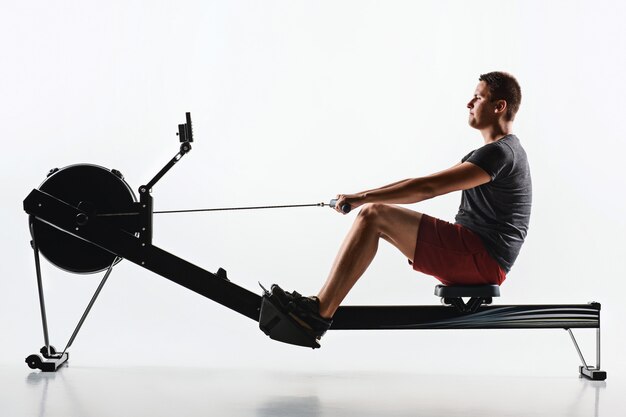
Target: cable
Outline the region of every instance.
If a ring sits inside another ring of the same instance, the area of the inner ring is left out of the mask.
[[[170,210],[154,211],[153,214],[185,213],[194,212],[226,211],[245,210],[267,209],[284,208],[312,207],[323,207],[327,206],[332,207],[331,204],[322,202],[321,203],[311,204],[282,205],[258,206],[233,207],[213,208],[196,209],[174,210]]]
[[[168,210],[154,211],[153,214],[168,214],[181,213],[202,212],[225,211],[248,210],[268,209],[287,208],[314,207],[329,207],[334,208],[337,201],[336,199],[332,199],[329,203],[319,202],[321,203],[307,204],[283,205],[253,206],[235,207],[210,208],[196,209]],[[137,216],[140,213],[134,212],[123,212],[121,213],[99,213],[95,215],[97,217]],[[342,212],[346,214],[350,212],[351,208],[349,204],[342,204]]]

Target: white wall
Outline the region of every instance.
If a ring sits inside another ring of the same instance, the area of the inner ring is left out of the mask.
[[[157,209],[314,202],[446,168],[483,142],[479,133],[468,127],[466,103],[473,93],[479,73],[506,69],[517,76],[525,93],[515,128],[529,155],[534,183],[534,206],[529,238],[504,287],[500,303],[570,303],[601,302],[605,366],[610,373],[626,366],[619,354],[626,337],[623,326],[625,208],[623,163],[624,139],[620,119],[624,115],[626,6],[620,1],[436,1],[184,1],[73,1],[5,3],[1,8],[0,110],[4,143],[0,296],[1,363],[17,363],[42,345],[32,251],[22,199],[43,180],[48,169],[86,161],[121,170],[133,189],[148,181],[177,151],[176,128],[189,110],[194,120],[195,148],[153,190]],[[265,338],[251,321],[126,261],[117,266],[72,349],[71,366],[161,365],[298,369],[404,369],[427,373],[522,373],[568,375],[577,373],[578,358],[564,331],[330,332],[317,352],[281,344]],[[353,215],[344,217],[324,208],[159,216],[155,222],[155,244],[212,272],[223,266],[235,282],[260,294],[257,281],[313,294],[322,283]],[[435,304],[434,279],[412,272],[401,255],[383,243],[374,264],[347,299],[345,304]],[[53,345],[62,348],[102,276],[68,275],[44,261],[43,269]],[[458,206],[458,193],[416,205],[416,209],[451,221]],[[592,359],[592,331],[584,342]]]

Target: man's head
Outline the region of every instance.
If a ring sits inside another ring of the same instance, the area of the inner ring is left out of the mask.
[[[489,90],[491,101],[503,100],[507,103],[507,107],[505,115],[505,121],[513,121],[521,102],[521,89],[518,82],[512,75],[505,72],[492,72],[480,75],[479,80],[485,82]]]
[[[480,129],[489,124],[496,123],[500,121],[507,123],[513,121],[521,103],[521,89],[516,79],[510,74],[503,72],[492,72],[480,75],[478,84],[473,99],[466,105],[470,110],[470,118],[469,123],[474,127]]]

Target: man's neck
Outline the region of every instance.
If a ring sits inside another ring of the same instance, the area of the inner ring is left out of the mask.
[[[485,144],[493,143],[512,133],[512,125],[511,121],[506,123],[499,124],[493,125],[480,130],[483,137]]]

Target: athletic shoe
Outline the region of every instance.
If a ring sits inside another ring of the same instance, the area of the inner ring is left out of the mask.
[[[295,291],[291,292],[287,292],[281,289],[278,285],[274,284],[271,288],[271,294],[275,297],[281,308],[285,310],[296,322],[309,331],[317,338],[321,338],[330,327],[332,323],[332,319],[323,318],[319,313],[319,299],[316,297],[305,297]]]

